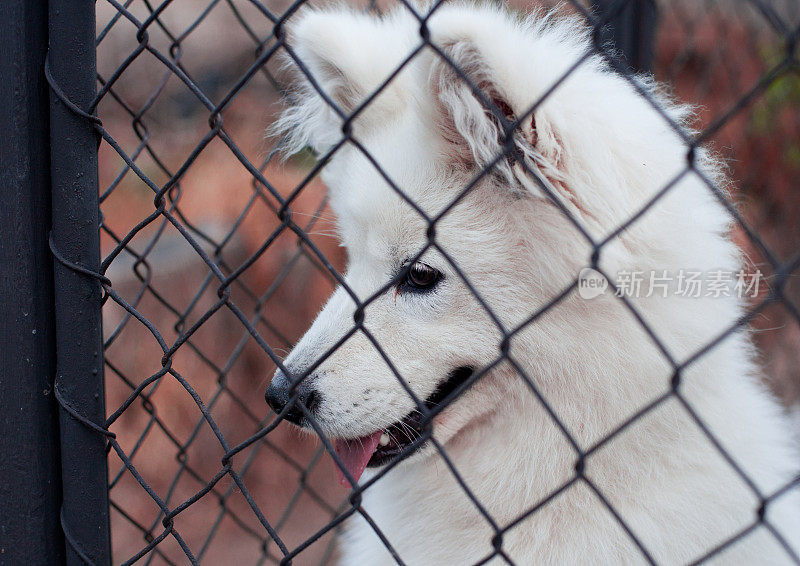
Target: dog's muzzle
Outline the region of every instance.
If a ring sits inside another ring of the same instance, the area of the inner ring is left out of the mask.
[[[431,416],[429,411],[442,411],[440,405],[452,402],[474,373],[474,367],[462,366],[451,371],[446,378],[423,403],[425,412],[419,409],[413,410],[402,419],[363,437],[334,439],[334,448],[343,466],[354,481],[358,480],[365,468],[382,466],[395,460],[407,458],[425,445],[431,433]],[[311,414],[320,403],[320,393],[314,388],[312,376],[308,376],[293,388],[290,381],[284,373],[278,370],[266,390],[265,397],[269,406],[286,420],[298,426],[304,426],[309,422],[305,414]],[[340,483],[347,486],[351,482],[338,467]]]

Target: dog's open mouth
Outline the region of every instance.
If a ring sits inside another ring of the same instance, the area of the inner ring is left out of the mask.
[[[334,447],[342,463],[354,480],[357,482],[367,467],[377,467],[388,463],[421,438],[429,425],[422,414],[415,410],[399,421],[385,428],[366,436],[350,439],[336,439]],[[462,384],[469,379],[474,372],[474,368],[465,366],[454,369],[449,375],[424,402],[426,408],[431,409],[437,406]],[[336,469],[339,482],[343,485],[349,487],[350,483],[337,465]],[[420,449],[426,442],[419,442],[403,456],[407,456]]]

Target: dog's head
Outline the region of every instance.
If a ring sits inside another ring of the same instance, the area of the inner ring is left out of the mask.
[[[298,425],[310,426],[309,414],[320,432],[339,441],[336,448],[355,480],[368,463],[380,464],[422,439],[428,430],[419,415],[433,410],[435,439],[444,444],[468,423],[514,404],[506,397],[521,365],[534,377],[548,368],[571,372],[566,336],[575,324],[559,311],[534,316],[570,286],[581,268],[595,262],[613,269],[638,253],[620,236],[607,244],[600,259],[590,241],[604,238],[684,166],[679,137],[625,79],[612,73],[590,50],[589,38],[576,21],[537,17],[521,22],[491,7],[446,6],[422,23],[405,9],[382,18],[342,10],[302,12],[288,25],[287,40],[293,59],[302,62],[291,105],[279,123],[294,150],[310,145],[327,162],[322,170],[349,259],[343,283],[283,364],[292,375],[277,372],[266,395],[272,406]],[[651,234],[644,244],[658,246],[663,231],[656,216],[631,229]],[[439,404],[459,394],[469,384],[467,393],[443,410]],[[579,305],[570,307],[570,316],[590,316]],[[675,120],[682,120],[680,111],[662,98]],[[659,97],[644,80],[638,86]]]

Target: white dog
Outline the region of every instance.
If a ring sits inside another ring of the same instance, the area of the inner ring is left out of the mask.
[[[700,148],[693,152],[669,120],[685,131],[690,113],[641,76],[632,84],[591,53],[588,34],[577,20],[539,13],[523,20],[492,7],[458,4],[439,7],[424,24],[405,7],[381,18],[341,8],[300,12],[287,23],[287,41],[310,75],[301,73],[292,106],[279,121],[294,150],[309,145],[323,157],[335,148],[322,172],[350,259],[344,282],[284,363],[292,376],[308,375],[295,390],[280,371],[266,392],[271,406],[297,424],[324,434],[335,446],[347,482],[367,483],[361,509],[387,540],[358,512],[349,523],[342,550],[343,564],[457,565],[487,561],[522,564],[681,564],[704,558],[727,564],[784,564],[800,551],[800,505],[796,489],[784,489],[800,466],[782,410],[759,382],[754,349],[746,330],[731,332],[747,306],[731,284],[686,297],[682,272],[738,273],[742,257],[727,235],[731,218],[711,187],[726,184],[720,164]],[[593,265],[614,284],[582,294],[585,281],[606,281],[595,271],[575,283],[582,269]],[[625,286],[631,272],[645,273],[640,293]],[[431,441],[423,414],[434,412]]]

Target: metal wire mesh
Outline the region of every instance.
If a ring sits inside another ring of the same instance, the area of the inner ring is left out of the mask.
[[[275,67],[278,54],[287,52],[301,72],[309,72],[287,43],[283,30],[304,3],[263,3],[258,0],[212,0],[201,3],[102,0],[98,1],[98,94],[88,114],[99,114],[102,225],[105,349],[109,443],[110,491],[115,562],[171,563],[329,563],[334,555],[334,538],[344,519],[356,514],[372,521],[361,505],[361,495],[398,462],[347,494],[331,484],[333,460],[341,465],[329,442],[298,435],[264,405],[263,391],[274,369],[335,286],[342,283],[343,255],[327,232],[330,227],[325,191],[317,176],[326,161],[302,154],[285,166],[276,160],[275,140],[263,140],[264,127],[273,119],[285,91]],[[427,432],[416,442],[432,441],[444,464],[492,528],[493,552],[474,561],[513,560],[503,549],[503,535],[578,483],[586,485],[614,516],[649,563],[656,560],[583,468],[586,460],[663,403],[677,401],[757,497],[752,524],[710,548],[697,561],[707,560],[761,526],[769,529],[796,563],[800,559],[766,517],[769,503],[800,484],[800,478],[773,492],[763,494],[726,452],[681,392],[682,370],[740,327],[775,309],[779,321],[793,327],[800,318],[789,278],[800,262],[792,212],[800,200],[790,197],[800,130],[797,91],[797,14],[759,0],[750,0],[729,11],[726,3],[663,2],[655,74],[673,85],[681,99],[704,103],[699,136],[685,136],[688,158],[685,173],[702,174],[693,161],[695,147],[711,140],[737,151],[733,177],[743,179],[743,193],[757,203],[743,214],[709,178],[705,181],[735,220],[738,238],[770,276],[770,288],[744,317],[686,360],[675,360],[628,300],[622,299],[666,358],[674,375],[668,388],[591,446],[581,446],[510,352],[510,340],[576,289],[577,279],[517,328],[506,328],[495,319],[503,335],[496,362],[477,371],[442,404],[443,408],[499,363],[511,364],[527,383],[575,451],[575,473],[567,482],[511,523],[498,524],[473,495],[442,447]],[[790,402],[798,391],[792,351],[772,374],[774,387]],[[601,19],[577,1],[559,8],[579,14],[597,31],[627,3],[621,0]],[[428,217],[430,246],[447,258],[482,305],[489,308],[435,238],[435,225],[455,202],[436,218]],[[427,18],[441,3],[420,14],[400,0],[419,19],[422,43],[447,59],[424,35]],[[753,164],[776,152],[766,142],[780,146],[786,161],[758,170]],[[640,88],[608,46],[594,45],[612,64]],[[339,145],[350,143],[369,156],[369,151],[347,129]],[[462,192],[462,197],[505,156],[501,155]],[[646,211],[672,188],[667,184],[641,210]],[[351,333],[370,334],[357,315]],[[777,225],[769,211],[778,206],[786,214]],[[591,241],[596,259],[609,241]],[[357,305],[361,314],[384,289]],[[375,96],[350,114],[341,113],[350,122]],[[415,399],[429,421],[440,409],[428,410]],[[639,211],[617,230],[622,231],[639,219]],[[363,9],[379,13],[385,6],[371,4]],[[398,564],[404,558],[389,548]],[[385,544],[389,540],[371,523]],[[749,143],[739,143],[743,131]]]

